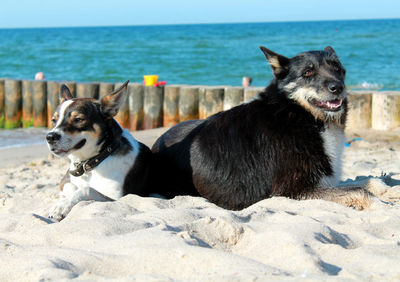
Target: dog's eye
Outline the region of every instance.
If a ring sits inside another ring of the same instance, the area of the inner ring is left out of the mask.
[[[82,118],[74,118],[73,122],[74,120],[74,123],[80,123],[84,121],[84,119]]]
[[[52,118],[51,121],[53,124],[56,124],[57,120],[58,119]]]
[[[303,76],[306,77],[310,77],[313,73],[314,72],[310,69],[308,69],[304,71]]]

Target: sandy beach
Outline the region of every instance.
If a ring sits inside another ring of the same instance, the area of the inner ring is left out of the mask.
[[[239,281],[291,280],[318,281],[324,280],[357,281],[387,281],[400,280],[400,145],[400,131],[369,131],[347,132],[348,140],[355,140],[345,148],[343,182],[349,185],[370,182],[381,190],[381,196],[387,203],[368,210],[359,211],[330,202],[319,200],[298,201],[280,197],[263,200],[241,211],[231,211],[220,208],[199,197],[179,197],[169,200],[128,195],[115,202],[96,202],[88,201],[79,203],[62,222],[54,222],[47,218],[47,212],[58,197],[58,184],[66,171],[67,161],[50,157],[45,145],[0,149],[0,281],[70,280],[87,281],[111,280],[122,281]],[[140,141],[150,146],[165,129],[132,133]]]

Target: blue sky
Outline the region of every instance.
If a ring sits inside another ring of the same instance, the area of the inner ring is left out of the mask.
[[[127,25],[172,24],[197,23],[261,22],[283,21],[333,20],[342,19],[400,18],[400,0],[381,0],[377,1],[355,0],[334,0],[329,1],[317,0],[281,0],[277,1],[261,0],[203,0],[197,1],[185,0],[150,0],[144,1],[114,0],[110,1],[100,0],[15,0],[11,1],[2,1],[0,11],[0,28],[27,27],[92,26]]]

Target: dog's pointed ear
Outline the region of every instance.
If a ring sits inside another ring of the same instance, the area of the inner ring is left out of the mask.
[[[127,88],[129,81],[128,79],[122,86],[115,90],[111,93],[103,97],[100,102],[101,102],[101,110],[107,117],[111,118],[115,116],[118,112],[125,99],[127,91]]]
[[[324,51],[329,52],[335,55],[336,55],[336,53],[332,47],[330,46],[326,46],[324,49]]]
[[[276,53],[268,49],[263,46],[260,46],[261,51],[263,52],[267,60],[271,66],[274,74],[276,76],[281,76],[287,73],[287,72],[289,68],[289,58],[286,57]]]
[[[64,84],[62,84],[60,88],[59,98],[60,104],[67,100],[73,99],[73,97],[68,87]]]

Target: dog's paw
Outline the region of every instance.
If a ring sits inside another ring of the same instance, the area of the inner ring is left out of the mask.
[[[391,187],[385,184],[382,180],[378,179],[370,179],[365,187],[366,191],[367,190],[381,200],[385,202],[393,203],[398,202],[400,201],[400,187],[396,186],[395,187]]]
[[[72,208],[73,205],[72,205],[70,200],[66,199],[60,199],[50,210],[48,216],[51,219],[53,219],[57,221],[60,221],[65,218]]]
[[[385,209],[391,206],[392,205],[388,202],[384,201],[377,197],[372,195],[370,199],[370,203],[367,209],[374,210],[381,209]]]
[[[387,190],[385,194],[383,195],[384,199],[385,200],[392,203],[396,203],[400,202],[400,186],[394,186]]]

